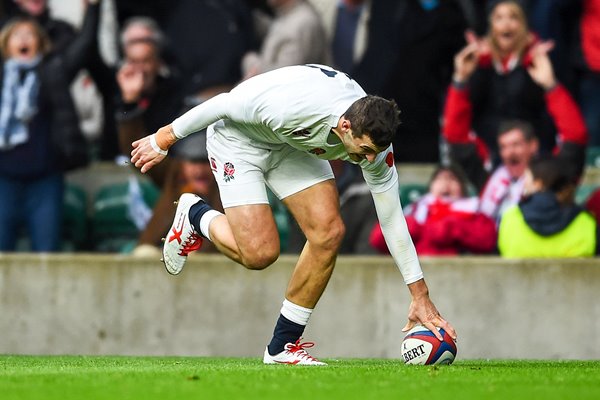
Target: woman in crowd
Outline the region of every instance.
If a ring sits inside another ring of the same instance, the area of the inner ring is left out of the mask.
[[[0,73],[0,251],[13,251],[22,230],[28,231],[32,250],[42,252],[59,250],[61,231],[64,182],[64,171],[83,165],[87,162],[87,151],[83,137],[79,130],[78,119],[69,90],[69,82],[86,60],[86,51],[94,41],[98,25],[99,0],[88,0],[89,5],[83,29],[77,39],[70,44],[68,49],[54,54],[48,35],[34,18],[26,16],[17,17],[9,21],[0,32],[0,50],[3,60]]]

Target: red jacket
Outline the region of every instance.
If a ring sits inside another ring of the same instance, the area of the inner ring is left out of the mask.
[[[570,142],[585,146],[588,140],[587,129],[581,112],[578,105],[562,83],[544,94],[548,110],[558,130],[559,142]],[[468,89],[459,89],[452,85],[448,89],[444,111],[444,118],[443,135],[450,144],[471,143],[480,143],[480,146],[484,146],[477,138],[475,133],[471,132],[472,110]],[[480,147],[480,155],[487,155],[485,148]]]
[[[600,0],[584,0],[583,7],[583,11],[580,24],[581,44],[584,58],[589,68],[594,71],[600,72]]]
[[[490,218],[476,211],[478,207],[478,198],[464,198],[452,201],[445,199],[436,198],[431,195],[427,195],[406,209],[406,222],[417,251],[419,255],[456,255],[464,253],[490,253],[495,250],[497,238],[495,222]],[[370,236],[370,245],[382,253],[390,253],[383,237],[379,224],[375,224]]]

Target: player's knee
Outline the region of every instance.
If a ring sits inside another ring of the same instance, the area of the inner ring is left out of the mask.
[[[275,247],[271,246],[267,246],[260,249],[256,249],[247,253],[243,255],[243,264],[247,269],[256,270],[261,270],[266,268],[272,264],[278,259],[279,255],[279,246]]]
[[[317,245],[322,248],[334,252],[338,250],[345,234],[345,226],[341,218],[337,218],[334,220],[321,226],[309,240],[312,244]]]

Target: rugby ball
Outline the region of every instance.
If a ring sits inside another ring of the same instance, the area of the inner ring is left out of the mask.
[[[445,330],[441,328],[437,328],[443,337],[443,341],[438,340],[431,331],[422,325],[419,325],[408,331],[402,343],[401,352],[403,360],[405,364],[422,365],[445,364],[451,364],[455,359],[457,352],[457,347],[455,342]]]

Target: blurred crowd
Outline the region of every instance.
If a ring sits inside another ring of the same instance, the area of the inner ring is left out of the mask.
[[[407,225],[420,255],[498,254],[507,257],[576,257],[597,255],[600,192],[576,200],[590,150],[600,146],[600,0],[154,0],[0,0],[0,251],[64,251],[67,174],[97,162],[126,163],[133,141],[152,133],[187,110],[253,76],[282,66],[313,63],[330,65],[351,75],[367,92],[396,100],[403,120],[393,144],[396,163],[433,164],[437,166],[418,198],[402,198]],[[70,250],[131,252],[135,255],[157,255],[174,213],[173,201],[183,192],[197,192],[219,208],[218,190],[206,152],[206,132],[199,131],[175,145],[167,160],[149,172],[149,183],[158,190],[152,202],[134,177],[126,187],[127,217],[134,232],[106,231],[104,238],[92,237],[94,225],[77,234],[90,236]],[[347,230],[341,254],[375,254],[387,252],[370,194],[355,165],[332,162],[340,195],[340,205]],[[282,251],[294,253],[303,247],[304,236],[275,197],[272,203],[282,238]],[[127,248],[118,236],[135,235]],[[109,240],[115,245],[96,246],[99,240]],[[203,251],[215,251],[208,243]]]

